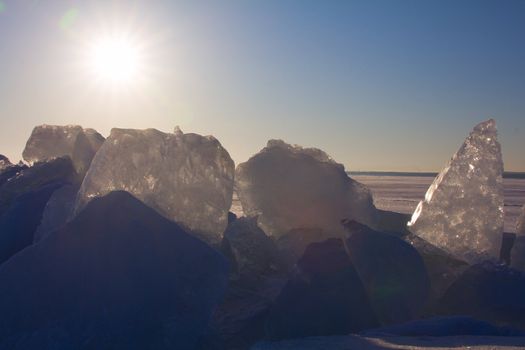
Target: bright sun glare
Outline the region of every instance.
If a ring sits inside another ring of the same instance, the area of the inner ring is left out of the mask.
[[[99,80],[114,83],[128,83],[134,80],[138,75],[140,67],[140,56],[138,48],[133,42],[126,38],[116,37],[107,37],[95,42],[91,48],[91,64],[93,72]]]

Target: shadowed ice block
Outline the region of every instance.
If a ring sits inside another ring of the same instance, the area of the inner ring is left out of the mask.
[[[205,332],[212,309],[223,297],[227,283],[227,261],[220,254],[126,192],[114,192],[91,201],[76,218],[46,238],[22,251],[0,266],[0,349],[195,349],[199,339]]]

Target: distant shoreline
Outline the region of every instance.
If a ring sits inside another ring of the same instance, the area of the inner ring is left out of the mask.
[[[346,173],[350,175],[375,176],[395,176],[416,177],[433,177],[437,176],[438,172],[405,172],[383,171],[350,171]],[[525,179],[525,172],[504,172],[503,178],[514,179]]]

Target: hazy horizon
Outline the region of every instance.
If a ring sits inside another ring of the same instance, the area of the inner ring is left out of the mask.
[[[92,128],[107,136],[111,128],[154,128],[170,133],[177,124],[186,132],[214,135],[230,153],[237,164],[246,160],[265,146],[268,139],[282,139],[289,143],[322,149],[351,171],[439,172],[476,124],[490,118],[496,119],[506,171],[525,172],[525,44],[525,1],[357,1],[320,3],[307,1],[229,1],[221,3],[209,1],[94,1],[89,3],[73,1],[0,0],[0,153],[17,162],[33,127],[42,124],[76,124]],[[140,72],[130,81],[117,86],[94,76],[86,67],[89,45],[108,33],[121,33],[136,42],[141,55]]]

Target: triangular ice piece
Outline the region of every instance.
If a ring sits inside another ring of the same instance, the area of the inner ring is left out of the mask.
[[[504,219],[503,206],[504,206],[502,181],[503,165],[500,145],[497,139],[497,133],[495,121],[491,119],[477,125],[447,165],[439,174],[427,191],[424,200],[420,202],[408,224],[409,230],[433,244],[469,262],[475,262],[485,258],[498,258]]]

